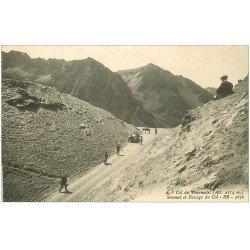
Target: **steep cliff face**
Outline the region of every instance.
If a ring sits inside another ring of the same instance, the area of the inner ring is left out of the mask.
[[[132,95],[131,91],[127,85],[122,79],[120,75],[111,71],[99,62],[91,58],[66,62],[65,60],[50,59],[46,60],[41,58],[31,59],[27,54],[15,51],[7,53],[2,52],[3,77],[32,81],[42,83],[55,88],[64,93],[66,93],[78,98],[98,107],[105,109],[124,121],[138,126],[142,126],[146,125],[150,126],[154,126],[155,122],[154,116],[143,108]]]
[[[172,127],[178,125],[185,112],[189,109],[195,108],[211,100],[212,99],[212,95],[190,80],[181,76],[176,76],[168,71],[164,70],[157,66],[149,63],[148,65],[140,68],[130,70],[118,71],[118,72],[127,83],[136,99],[142,104],[144,108],[148,110],[154,114],[158,121],[164,125],[164,127]]]

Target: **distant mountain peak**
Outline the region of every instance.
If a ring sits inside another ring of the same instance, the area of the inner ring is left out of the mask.
[[[10,50],[12,51],[8,52],[9,55],[14,56],[23,57],[31,59],[31,58],[27,53],[13,50]]]
[[[155,115],[156,119],[165,127],[178,125],[186,111],[190,109],[195,108],[211,100],[212,99],[212,95],[192,81],[184,77],[174,75],[170,72],[161,68],[153,63],[150,63],[145,66],[135,69],[121,71],[117,72],[122,76],[123,80],[127,83],[138,102],[142,103],[144,108]]]
[[[101,63],[99,62],[93,58],[91,57],[87,57],[85,60],[85,61],[94,62]]]
[[[27,55],[28,57],[28,54],[27,53],[14,50],[12,50],[7,53],[11,54],[22,55]]]
[[[91,57],[87,57],[86,59],[80,60],[81,62],[86,63],[90,65],[95,67],[99,67],[106,68],[102,63],[98,61]]]
[[[163,71],[163,69],[156,65],[152,63],[150,63],[145,66],[143,67],[148,68],[155,68],[162,69]]]
[[[147,65],[132,69],[122,70],[117,71],[118,74],[120,74],[128,72],[130,73],[142,71],[153,70],[163,71],[165,70],[160,67],[152,63],[150,63],[148,64]]]

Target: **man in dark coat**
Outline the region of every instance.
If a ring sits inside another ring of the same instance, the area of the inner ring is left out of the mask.
[[[217,90],[216,99],[219,99],[227,96],[234,93],[233,90],[233,84],[227,81],[228,76],[225,75],[220,78],[222,81],[221,85],[220,86]]]
[[[65,188],[65,191],[68,192],[70,191],[67,189],[68,184],[67,183],[67,175],[64,175],[61,179],[60,186],[61,184],[59,192],[61,193],[62,188]]]

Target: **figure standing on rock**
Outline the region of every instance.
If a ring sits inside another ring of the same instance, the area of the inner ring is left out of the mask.
[[[234,93],[233,90],[233,85],[232,83],[227,81],[228,76],[226,75],[225,75],[221,77],[222,82],[219,88],[217,89],[216,94],[216,100],[220,99],[221,98],[225,97]]]

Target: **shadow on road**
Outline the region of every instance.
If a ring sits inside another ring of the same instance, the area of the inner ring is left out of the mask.
[[[60,193],[68,194],[72,194],[74,192],[68,191],[64,191]]]

